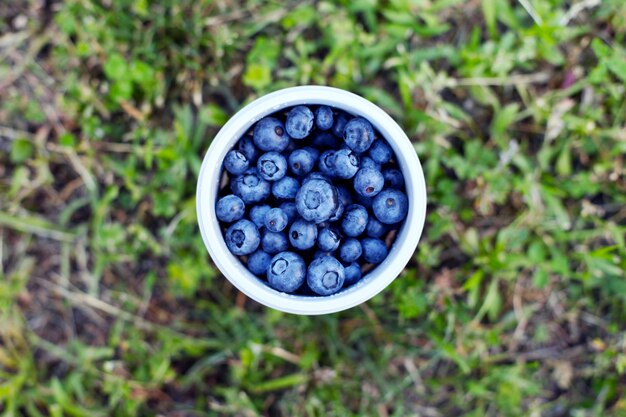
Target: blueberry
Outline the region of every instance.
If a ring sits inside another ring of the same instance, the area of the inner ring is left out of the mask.
[[[342,261],[346,263],[350,263],[354,262],[359,259],[362,253],[362,249],[361,244],[357,239],[353,238],[347,238],[342,243],[339,248],[339,257]]]
[[[253,252],[258,248],[260,241],[260,235],[256,226],[249,220],[242,219],[231,225],[227,230],[225,236],[225,241],[228,248],[234,255],[247,255]]]
[[[368,157],[362,157],[361,160],[360,167],[363,168],[371,168],[375,169],[379,171],[381,170],[381,165],[373,160],[372,158]]]
[[[344,113],[340,113],[335,117],[335,121],[331,131],[337,138],[343,138],[344,130],[346,125],[348,121],[348,116]]]
[[[319,231],[317,240],[317,244],[320,250],[327,252],[331,252],[337,249],[341,241],[341,236],[338,230],[334,228],[329,227],[325,227]]]
[[[298,215],[295,203],[290,201],[291,202],[284,202],[280,204],[279,208],[280,208],[284,211],[288,218],[288,223],[291,224],[296,219]]]
[[[345,279],[344,268],[338,260],[330,256],[323,256],[312,261],[308,268],[306,280],[310,288],[316,293],[320,295],[330,295],[339,291],[342,287]]]
[[[267,270],[267,279],[270,286],[279,291],[291,293],[298,289],[304,282],[306,278],[306,265],[302,257],[295,253],[291,252],[282,252],[275,255],[271,260]]]
[[[355,262],[351,263],[351,264],[344,268],[344,276],[345,274],[344,287],[352,285],[358,281],[359,281],[362,275],[361,269],[359,264]]]
[[[344,141],[351,149],[357,153],[362,153],[368,150],[374,140],[374,131],[372,126],[369,121],[361,117],[356,117],[348,122],[345,126],[343,134]]]
[[[366,228],[366,232],[367,236],[376,238],[380,238],[382,236],[388,231],[388,227],[384,224],[377,220],[374,216],[369,216]]]
[[[316,126],[321,130],[327,130],[331,128],[333,124],[333,113],[331,108],[327,106],[321,106],[317,108],[315,114],[315,118]]]
[[[288,145],[290,141],[284,126],[280,120],[272,117],[265,117],[257,122],[254,128],[253,134],[254,144],[263,151],[275,151],[279,152],[284,150]]]
[[[255,203],[264,201],[270,194],[271,187],[269,182],[266,181],[259,176],[255,169],[251,168],[241,175],[233,179],[231,183],[231,188],[234,194],[238,196],[243,200],[245,204]]]
[[[385,182],[385,188],[392,188],[400,190],[404,188],[404,178],[402,174],[399,170],[395,169],[386,169],[382,171]]]
[[[341,143],[338,137],[328,132],[318,132],[312,136],[311,145],[316,148],[321,149],[338,149]]]
[[[237,150],[230,150],[226,155],[224,161],[224,168],[230,173],[234,175],[239,175],[244,173],[249,167],[249,161],[245,154]]]
[[[277,152],[268,152],[260,156],[257,162],[257,170],[260,176],[267,181],[275,181],[279,180],[285,176],[287,171],[287,162],[284,156]]]
[[[285,125],[287,133],[294,139],[303,139],[309,134],[312,129],[314,121],[314,116],[311,110],[305,106],[296,106],[290,110],[287,116]]]
[[[352,204],[346,208],[341,225],[343,231],[345,235],[352,237],[358,236],[364,232],[368,221],[368,214],[366,208],[357,204]]]
[[[356,192],[360,195],[366,197],[372,197],[378,194],[382,189],[384,185],[384,179],[381,172],[372,168],[363,168],[358,171],[354,178],[353,184]]]
[[[334,163],[332,171],[332,175],[337,178],[346,179],[352,178],[357,172],[359,168],[359,158],[357,154],[348,149],[341,149],[336,151],[334,155]]]
[[[359,166],[359,157],[349,149],[341,149],[336,151],[332,150],[327,150],[320,155],[318,162],[318,167],[322,173],[330,177],[345,179],[352,178],[358,170]]]
[[[225,156],[222,169],[229,173],[232,195],[220,197],[215,206],[216,216],[226,229],[224,237],[229,250],[237,256],[246,255],[245,262],[251,272],[260,277],[266,275],[270,286],[280,291],[314,295],[330,295],[359,281],[362,277],[361,265],[365,263],[378,264],[388,256],[388,250],[383,240],[392,226],[407,218],[408,199],[404,190],[404,177],[398,168],[392,148],[384,138],[375,139],[377,134],[370,121],[321,104],[313,108],[298,106],[276,113],[277,117],[265,117],[254,125],[251,133],[245,134]]]
[[[216,205],[216,215],[219,220],[228,223],[241,219],[243,217],[245,210],[245,205],[243,201],[238,197],[234,195],[228,195],[219,199]]]
[[[245,155],[251,165],[254,163],[260,154],[259,149],[255,145],[253,140],[251,136],[245,136],[241,139],[240,139],[237,145],[238,151]]]
[[[291,177],[286,176],[281,179],[273,183],[272,188],[272,193],[277,199],[284,200],[291,200],[295,199],[296,194],[300,187],[299,181]]]
[[[296,207],[299,214],[305,220],[320,223],[329,219],[336,212],[339,202],[337,190],[331,183],[323,179],[310,179],[305,181],[296,195]]]
[[[287,226],[288,222],[288,217],[281,208],[273,208],[266,212],[264,223],[266,229],[272,232],[279,232],[283,230]]]
[[[364,238],[361,242],[362,250],[363,254],[363,258],[367,263],[378,264],[382,262],[387,256],[388,250],[385,244],[382,240],[375,238]]]
[[[264,251],[270,254],[275,254],[287,250],[289,246],[288,240],[285,233],[279,232],[272,232],[264,229],[261,239],[261,246]]]
[[[384,164],[390,161],[393,155],[393,151],[387,141],[382,139],[376,139],[372,144],[369,150],[369,155],[376,163],[380,164]]]
[[[306,250],[311,248],[315,245],[318,232],[316,225],[313,223],[302,220],[296,220],[289,229],[289,241],[294,248],[301,250]]]
[[[252,207],[249,214],[250,218],[257,227],[258,228],[264,227],[265,215],[271,208],[268,204],[264,204],[262,205],[257,205]]]
[[[266,273],[272,257],[267,253],[260,249],[248,256],[247,263],[248,268],[253,274],[258,276],[267,274]]]
[[[302,148],[294,151],[290,154],[288,160],[288,164],[290,169],[295,175],[302,176],[308,174],[314,167],[317,155],[309,150],[310,148]]]
[[[379,221],[385,224],[391,224],[399,222],[405,219],[408,211],[408,200],[405,194],[400,191],[393,189],[386,189],[379,193],[374,199],[372,207],[373,213]]]

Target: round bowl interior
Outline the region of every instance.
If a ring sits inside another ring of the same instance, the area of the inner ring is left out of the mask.
[[[362,97],[340,89],[320,86],[300,86],[277,91],[257,99],[240,110],[226,123],[213,140],[204,158],[199,176],[197,188],[197,215],[202,238],[213,261],[226,278],[241,291],[251,298],[269,307],[289,313],[312,315],[332,313],[353,307],[375,296],[394,280],[402,271],[415,251],[424,225],[426,210],[426,189],[422,168],[413,146],[402,129],[386,112]],[[260,119],[282,109],[297,105],[327,105],[367,119],[389,143],[394,151],[405,180],[409,206],[407,218],[399,231],[386,259],[355,284],[333,295],[316,297],[288,294],[276,291],[255,276],[227,249],[215,212],[215,204],[220,182],[222,163],[226,154],[247,131]]]

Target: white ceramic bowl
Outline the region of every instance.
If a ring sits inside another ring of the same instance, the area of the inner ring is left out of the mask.
[[[426,188],[422,168],[413,146],[400,126],[383,110],[366,99],[344,90],[321,86],[300,86],[277,91],[257,99],[240,110],[226,123],[213,140],[204,158],[200,172],[197,187],[197,212],[199,227],[206,247],[215,264],[227,279],[246,295],[262,304],[281,311],[297,314],[310,315],[326,314],[345,310],[368,300],[380,292],[398,276],[411,258],[416,248],[424,226],[426,210]],[[214,211],[221,175],[221,168],[225,155],[256,121],[277,111],[294,105],[327,105],[367,119],[390,144],[394,151],[405,180],[409,206],[407,218],[399,231],[386,259],[354,285],[333,295],[316,297],[287,294],[276,291],[255,276],[227,249]]]

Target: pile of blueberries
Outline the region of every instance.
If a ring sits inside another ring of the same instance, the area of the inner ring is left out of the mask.
[[[392,150],[386,140],[378,135],[369,121],[326,106],[319,106],[312,111],[308,106],[297,106],[261,119],[226,155],[223,166],[225,180],[216,205],[216,215],[221,222],[227,247],[246,264],[250,272],[265,280],[270,287],[282,292],[324,296],[332,294],[359,281],[364,273],[387,257],[390,242],[408,213],[408,201],[404,189],[404,179]]]

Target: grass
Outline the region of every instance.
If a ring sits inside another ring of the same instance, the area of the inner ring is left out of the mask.
[[[0,416],[409,416],[626,416],[626,405],[626,7],[621,0],[442,0],[235,2],[224,0],[69,0],[65,1],[9,0],[0,5]],[[212,138],[230,115],[253,99],[278,88],[303,84],[328,84],[358,93],[383,107],[406,129],[424,166],[429,192],[427,225],[415,258],[389,288],[366,304],[341,313],[320,317],[294,316],[263,308],[233,289],[209,261],[196,226],[194,193],[200,161]]]

